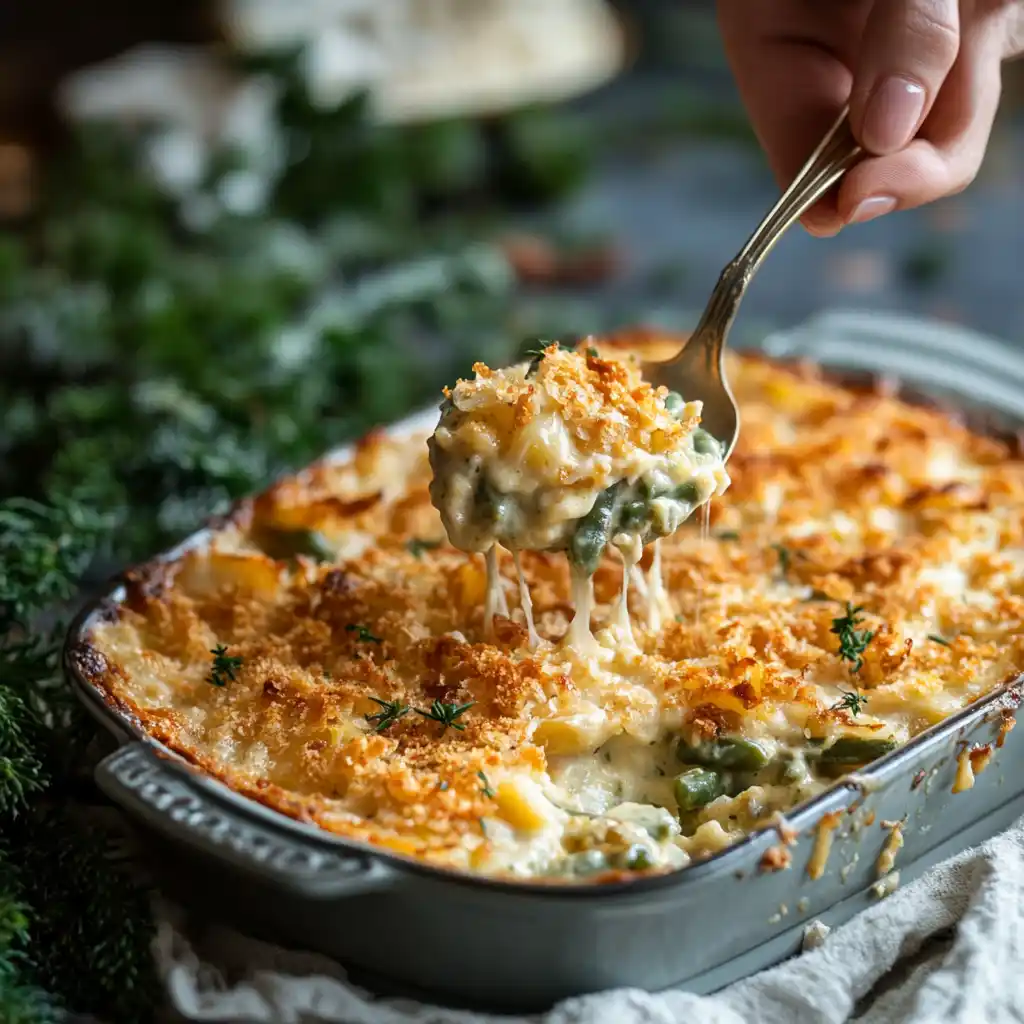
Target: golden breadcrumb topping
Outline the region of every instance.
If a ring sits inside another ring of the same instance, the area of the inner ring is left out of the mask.
[[[604,454],[616,459],[628,459],[638,453],[661,453],[673,447],[699,424],[699,404],[691,403],[677,416],[666,410],[667,388],[653,386],[642,378],[639,362],[625,354],[616,358],[602,357],[593,341],[585,341],[572,350],[553,343],[539,350],[532,362],[495,371],[482,363],[475,363],[473,380],[461,380],[451,389],[445,388],[445,395],[457,409],[475,413],[467,434],[485,434],[481,439],[467,437],[467,445],[489,455],[493,450],[507,455],[517,442],[517,434],[538,417],[554,411],[566,427],[579,454]],[[552,467],[549,483],[567,483],[572,481],[574,466]]]
[[[827,382],[815,371],[735,356],[729,375],[742,410],[743,432],[730,464],[731,488],[711,503],[708,531],[692,520],[644,555],[629,598],[635,644],[623,644],[614,620],[623,564],[606,554],[594,575],[596,648],[585,655],[558,645],[572,616],[568,562],[555,552],[522,552],[540,643],[531,649],[511,555],[498,560],[507,615],[497,614],[490,638],[484,631],[485,558],[451,548],[430,498],[426,434],[392,440],[380,432],[361,441],[349,458],[321,463],[244,504],[215,533],[211,546],[130,573],[123,601],[111,607],[75,655],[82,673],[150,734],[238,791],[295,818],[395,853],[466,870],[511,877],[587,880],[674,869],[721,849],[829,783],[809,759],[844,742],[904,741],[1014,676],[1024,664],[1024,461],[1007,445],[971,433],[953,417],[909,404],[882,391],[858,391]],[[568,408],[579,445],[652,444],[655,433],[688,430],[688,419],[668,423],[659,398],[624,362],[548,351],[535,378],[513,380],[478,367],[476,381],[457,384],[451,399],[493,401],[529,416],[527,396],[539,387]],[[767,756],[767,768],[700,774],[685,751],[725,739],[752,743]],[[652,631],[647,607],[656,588],[657,556],[671,613]]]

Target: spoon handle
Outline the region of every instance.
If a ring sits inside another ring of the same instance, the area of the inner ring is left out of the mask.
[[[671,366],[674,379],[682,382],[683,390],[704,403],[703,416],[708,430],[725,445],[726,459],[731,454],[739,435],[739,411],[726,379],[724,353],[727,335],[749,282],[768,253],[788,227],[821,198],[860,157],[862,152],[849,128],[848,109],[844,109],[804,166],[731,263],[726,266],[692,335]]]
[[[737,256],[723,271],[694,333],[709,349],[706,358],[709,364],[719,361],[725,338],[747,286],[764,259],[785,231],[838,181],[840,177],[862,157],[863,151],[854,138],[848,121],[848,107],[844,109],[800,171],[750,237]]]
[[[847,106],[842,112],[802,168],[752,235],[731,265],[735,273],[740,273],[748,282],[783,233],[813,205],[826,194],[845,172],[861,158],[863,151],[854,138],[849,123]]]

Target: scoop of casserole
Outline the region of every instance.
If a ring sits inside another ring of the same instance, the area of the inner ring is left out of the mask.
[[[467,552],[491,552],[497,543],[512,551],[567,551],[581,600],[576,632],[585,643],[590,617],[587,583],[611,544],[629,568],[638,562],[647,543],[674,533],[695,510],[728,486],[721,445],[699,426],[700,403],[686,403],[679,394],[651,386],[641,378],[638,363],[627,356],[621,359],[604,358],[586,341],[574,350],[551,344],[537,352],[532,361],[496,371],[478,362],[473,380],[462,380],[446,392],[439,424],[428,441],[433,477],[429,490],[452,544]],[[491,600],[489,616],[498,605]]]

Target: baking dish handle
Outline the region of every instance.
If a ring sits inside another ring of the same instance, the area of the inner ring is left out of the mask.
[[[384,887],[394,880],[394,875],[382,862],[368,855],[333,849],[258,820],[256,816],[233,809],[228,802],[202,790],[185,766],[179,766],[145,742],[129,743],[104,759],[96,768],[96,781],[103,792],[126,811],[167,840],[183,843],[195,850],[305,898],[330,899]]]

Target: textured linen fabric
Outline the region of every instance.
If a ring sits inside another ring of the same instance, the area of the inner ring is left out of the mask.
[[[282,950],[217,926],[196,932],[176,908],[162,907],[156,954],[172,1005],[186,1021],[282,1024],[685,1024],[1002,1024],[1024,1020],[1024,822],[1022,818],[1011,829],[944,863],[826,935],[817,947],[708,997],[673,991],[659,993],[619,990],[568,1000],[544,1013],[528,1017],[494,1016],[392,999],[379,999],[347,981],[343,969],[321,957]]]

